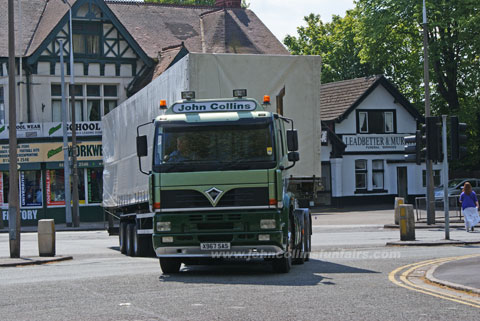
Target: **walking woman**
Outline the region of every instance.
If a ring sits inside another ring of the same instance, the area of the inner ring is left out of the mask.
[[[462,209],[464,217],[465,223],[465,227],[467,232],[474,231],[474,226],[480,222],[480,218],[478,212],[479,203],[476,195],[472,188],[471,184],[467,181],[464,185],[463,190],[460,196],[460,202],[462,205]]]

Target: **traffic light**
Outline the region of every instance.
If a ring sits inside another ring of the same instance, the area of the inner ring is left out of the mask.
[[[459,120],[457,116],[451,116],[451,153],[452,159],[457,160],[461,159],[466,156],[467,148],[464,146],[467,140],[466,131],[466,127],[467,127],[466,123],[459,123]]]
[[[405,153],[406,153],[404,157],[405,161],[409,162],[413,162],[414,160],[417,165],[420,165],[422,161],[422,135],[420,130],[417,130],[415,135],[405,137]]]
[[[437,162],[441,162],[443,160],[442,145],[442,123],[440,117],[431,116],[426,118],[426,122],[425,127],[426,131],[426,155],[427,159]]]

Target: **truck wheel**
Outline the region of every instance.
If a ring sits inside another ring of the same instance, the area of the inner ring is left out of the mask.
[[[181,262],[179,259],[173,258],[160,258],[159,260],[161,269],[164,274],[172,274],[179,273]]]
[[[305,260],[305,253],[307,252],[307,248],[305,246],[305,241],[307,234],[306,226],[305,225],[305,221],[302,228],[301,238],[297,246],[293,252],[293,264],[304,264]]]
[[[150,252],[154,249],[153,248],[152,240],[150,235],[142,235],[137,233],[137,227],[138,226],[134,225],[134,237],[133,235],[134,247],[133,245],[134,256],[143,257],[147,256],[152,253]]]
[[[310,220],[311,220],[309,215],[308,214],[305,220],[305,229],[304,240],[305,244],[304,246],[305,250],[304,254],[305,262],[309,261],[310,257],[311,247],[311,239]]]
[[[126,230],[127,224],[124,222],[120,222],[119,227],[119,245],[120,251],[122,254],[126,254]]]
[[[126,247],[126,255],[131,256],[135,255],[134,254],[134,231],[135,225],[130,223],[131,224],[127,224],[126,233],[125,243]]]
[[[295,230],[292,216],[290,216],[289,233],[289,238],[287,244],[287,248],[280,258],[274,258],[272,261],[272,265],[274,272],[279,273],[287,273],[290,271],[292,264],[292,253],[290,249],[292,249],[294,244],[293,241]]]

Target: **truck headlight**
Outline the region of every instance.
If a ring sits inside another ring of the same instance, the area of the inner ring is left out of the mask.
[[[262,219],[260,222],[260,228],[263,229],[274,229],[276,226],[276,220],[274,219]]]
[[[157,231],[165,232],[167,231],[171,231],[171,222],[157,222]]]

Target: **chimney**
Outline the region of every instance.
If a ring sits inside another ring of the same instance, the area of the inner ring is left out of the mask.
[[[241,0],[216,0],[215,6],[218,7],[237,8],[241,8]]]

